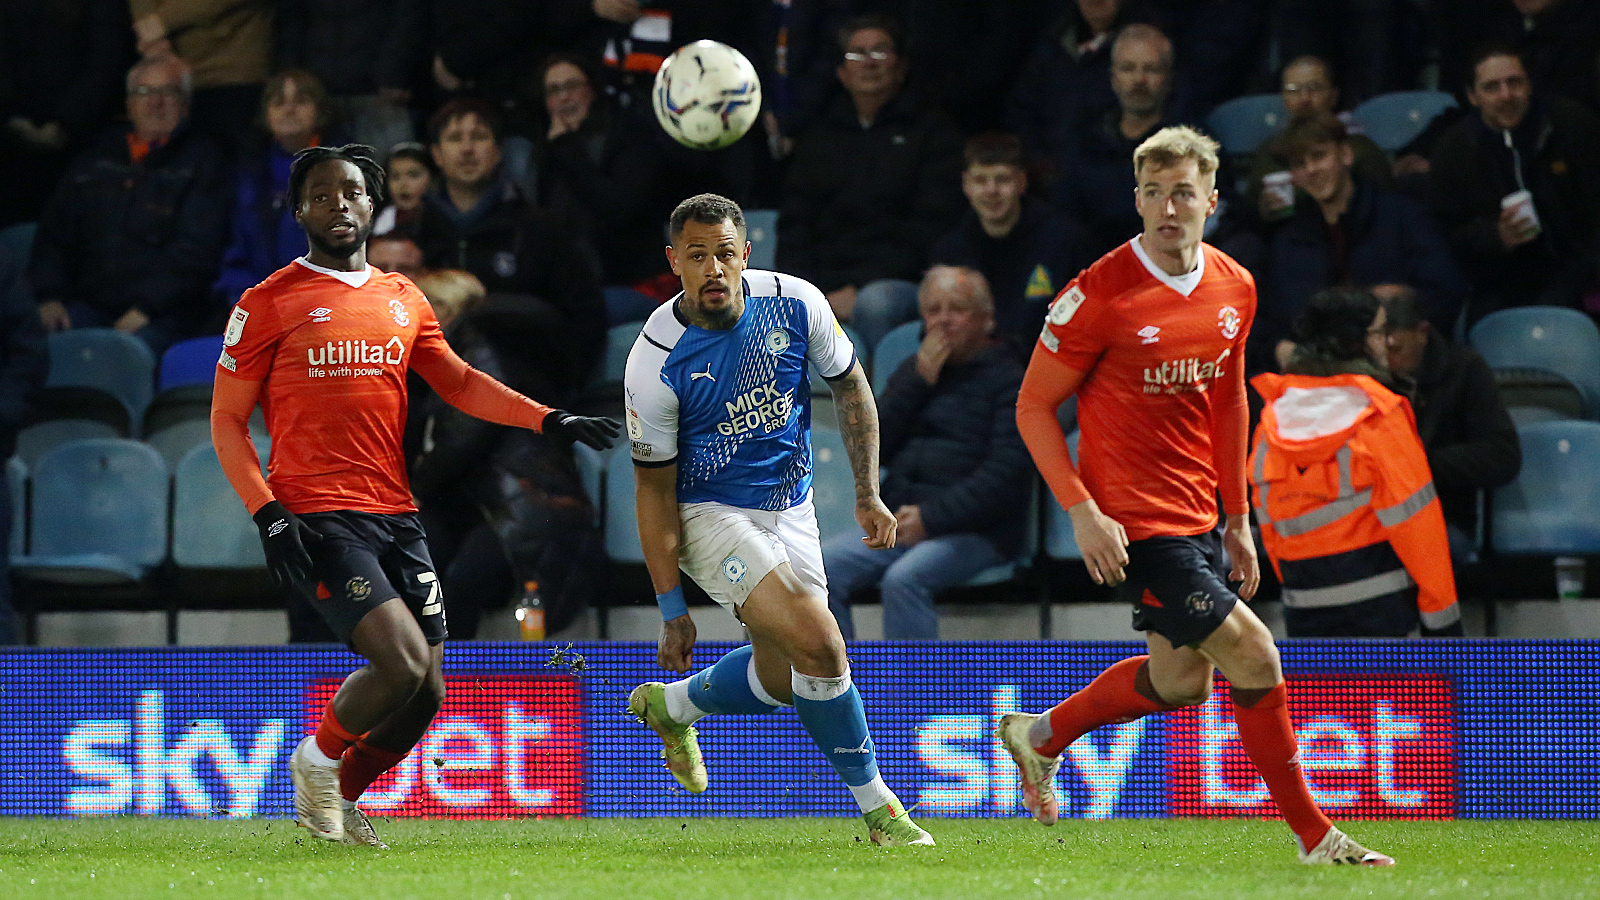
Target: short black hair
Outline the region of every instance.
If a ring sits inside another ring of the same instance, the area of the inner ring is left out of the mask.
[[[331,160],[343,160],[356,166],[363,175],[367,192],[375,206],[385,198],[386,172],[377,159],[377,151],[371,146],[356,143],[335,147],[313,146],[296,153],[291,164],[289,180],[289,198],[291,211],[299,208],[304,184],[311,171],[318,165]]]
[[[1360,288],[1339,287],[1325,289],[1316,293],[1294,320],[1293,333],[1299,352],[1322,362],[1335,363],[1368,358],[1367,331],[1378,314],[1380,303],[1371,292]]]
[[[905,56],[904,47],[904,31],[899,21],[890,15],[879,13],[864,13],[848,19],[839,30],[837,37],[842,63],[842,54],[848,51],[850,40],[859,32],[865,30],[881,30],[891,39],[896,55]]]
[[[1416,291],[1408,285],[1399,285],[1400,289],[1381,301],[1386,313],[1386,325],[1387,329],[1416,328],[1428,320],[1423,312],[1421,301]]]
[[[710,225],[717,225],[730,220],[738,232],[743,234],[747,228],[742,210],[736,202],[720,195],[702,192],[683,201],[674,210],[669,219],[669,241],[675,241],[689,221]]]
[[[964,147],[964,164],[967,169],[977,166],[1005,165],[1020,169],[1026,169],[1025,157],[1022,143],[1018,137],[1010,133],[990,131],[977,134],[967,140]]]
[[[1470,91],[1476,91],[1477,72],[1482,63],[1491,58],[1503,56],[1516,59],[1521,65],[1525,73],[1528,71],[1527,59],[1522,49],[1515,44],[1504,40],[1490,40],[1475,47],[1469,59],[1469,63],[1466,73],[1466,88]]]
[[[468,96],[455,98],[445,103],[428,119],[427,130],[429,145],[436,146],[440,144],[443,132],[454,122],[469,115],[475,116],[490,130],[496,144],[500,143],[503,137],[503,123],[497,110],[492,104],[481,98]]]

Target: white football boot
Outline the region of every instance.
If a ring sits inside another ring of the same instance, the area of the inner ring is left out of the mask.
[[[315,735],[308,735],[297,747],[290,759],[290,768],[294,789],[297,822],[317,838],[332,841],[341,841],[344,837],[345,819],[339,785],[339,767],[313,764],[307,757],[307,750],[315,747]]]
[[[1002,717],[996,734],[1018,767],[1025,806],[1037,821],[1046,826],[1055,825],[1058,819],[1058,803],[1055,793],[1055,778],[1061,762],[1060,757],[1048,758],[1035,751],[1029,739],[1029,731],[1039,716],[1022,713],[1011,713]]]
[[[1299,862],[1309,865],[1344,865],[1393,866],[1397,863],[1392,857],[1366,848],[1353,840],[1337,828],[1333,826],[1315,848],[1308,852],[1300,850]]]

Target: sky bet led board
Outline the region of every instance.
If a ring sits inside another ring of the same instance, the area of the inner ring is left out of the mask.
[[[449,698],[416,752],[369,790],[363,804],[376,815],[434,817],[856,815],[849,796],[788,711],[761,717],[711,717],[700,725],[712,786],[699,797],[681,792],[661,765],[658,740],[624,714],[627,692],[640,681],[664,678],[649,644],[579,644],[554,666],[550,644],[451,644],[445,656]],[[1438,641],[1286,644],[1283,653],[1305,773],[1319,802],[1336,818],[1600,817],[1600,642]],[[272,647],[244,649],[16,650],[0,653],[0,814],[37,815],[290,816],[289,754],[356,657],[335,648]],[[1014,768],[993,737],[994,724],[1005,711],[1044,709],[1137,647],[1102,643],[884,643],[853,646],[853,672],[865,699],[886,781],[907,801],[931,816],[1014,816],[1022,813]],[[1224,682],[1203,706],[1106,728],[1071,746],[1061,777],[1062,814],[1081,817],[1259,816],[1272,808],[1239,743]],[[703,666],[730,646],[708,643],[696,655]]]

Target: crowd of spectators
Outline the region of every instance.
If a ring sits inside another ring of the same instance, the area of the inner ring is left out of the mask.
[[[1417,385],[1484,377],[1451,353],[1464,328],[1493,309],[1534,304],[1600,309],[1600,6],[1581,0],[1027,0],[1003,4],[923,0],[543,0],[533,3],[442,0],[0,0],[0,227],[37,222],[29,260],[5,259],[45,330],[114,326],[160,349],[183,337],[218,332],[238,294],[305,250],[285,199],[288,160],[305,146],[362,141],[386,155],[391,196],[374,229],[373,263],[414,274],[458,270],[483,288],[455,332],[487,346],[510,383],[559,405],[574,402],[596,369],[607,326],[640,319],[677,290],[661,250],[665,215],[683,196],[714,190],[751,207],[778,209],[777,267],[814,282],[868,346],[918,314],[918,286],[930,265],[965,266],[984,277],[995,345],[1024,360],[1044,306],[1081,267],[1137,234],[1131,149],[1163,125],[1203,122],[1217,103],[1248,93],[1280,91],[1289,116],[1282,133],[1252,157],[1226,159],[1208,239],[1254,271],[1262,298],[1250,368],[1277,371],[1292,357],[1294,317],[1323,288],[1385,284],[1404,296],[1403,325],[1418,334]],[[753,134],[711,154],[678,147],[653,123],[648,96],[653,70],[673,47],[705,37],[740,47],[761,73],[765,107]],[[1392,156],[1361,134],[1347,110],[1380,93],[1437,85],[1463,101]],[[1263,187],[1284,172],[1293,192]]]

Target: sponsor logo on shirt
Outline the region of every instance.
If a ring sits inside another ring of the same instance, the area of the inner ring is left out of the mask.
[[[781,429],[786,425],[793,410],[793,392],[780,392],[774,380],[741,394],[733,401],[724,401],[728,418],[717,425],[718,432],[725,436],[733,436],[760,429],[767,434]]]
[[[224,349],[219,358],[219,364],[223,367],[232,372],[236,372],[237,368],[237,360]]]
[[[331,309],[324,307],[319,307],[307,313],[313,322],[321,323],[322,322],[327,322],[331,320]]]
[[[637,412],[633,408],[627,409],[626,420],[627,429],[630,439],[636,442],[643,440],[643,431],[642,422]]]
[[[1231,354],[1231,348],[1225,348],[1214,361],[1203,360],[1197,357],[1164,361],[1157,366],[1144,368],[1144,394],[1174,394],[1206,390],[1208,383],[1224,376],[1224,363]]]
[[[358,377],[382,375],[386,373],[384,366],[399,366],[404,360],[405,345],[399,336],[390,338],[385,344],[370,343],[364,339],[328,341],[322,347],[307,348],[308,366],[308,378],[338,377]]]
[[[1148,325],[1139,329],[1137,333],[1141,340],[1141,344],[1153,344],[1159,341],[1159,333],[1160,329],[1158,326]]]
[[[1059,338],[1051,331],[1048,323],[1041,328],[1040,340],[1047,350],[1053,353],[1059,351]]]

